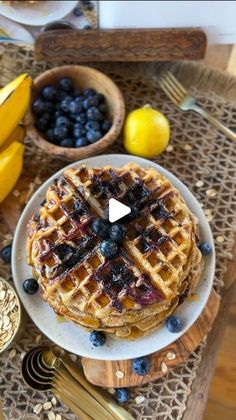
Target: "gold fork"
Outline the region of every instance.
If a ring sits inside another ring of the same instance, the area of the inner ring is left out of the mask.
[[[160,78],[158,79],[158,83],[165,93],[175,105],[183,111],[187,111],[191,110],[201,115],[206,119],[213,125],[218,129],[224,133],[227,137],[236,142],[236,135],[234,132],[219,121],[209,113],[198,105],[197,105],[195,97],[189,95],[187,91],[179,81],[168,71],[161,74]]]

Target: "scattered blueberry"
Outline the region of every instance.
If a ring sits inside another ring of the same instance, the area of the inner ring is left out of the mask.
[[[88,141],[87,141],[86,137],[81,137],[77,139],[76,139],[75,143],[75,147],[83,147],[88,145]]]
[[[143,376],[148,373],[149,373],[151,366],[151,361],[149,357],[147,356],[143,356],[145,357],[140,357],[132,360],[132,368],[135,373],[141,376]]]
[[[200,242],[199,248],[203,256],[207,256],[211,254],[212,253],[212,249],[211,245],[207,242],[202,242],[201,244]]]
[[[83,107],[82,102],[80,101],[76,101],[74,100],[70,102],[69,107],[69,111],[73,114],[78,114],[82,111]]]
[[[87,5],[85,6],[87,10],[92,11],[94,8],[94,4],[92,3],[87,3],[89,4],[85,4]]]
[[[65,78],[60,79],[59,83],[59,87],[66,92],[71,92],[73,89],[73,83],[71,79],[67,77],[63,77]]]
[[[33,278],[29,278],[25,280],[24,280],[23,284],[23,288],[26,293],[30,295],[31,295],[35,294],[38,290],[38,288],[39,286],[37,281]]]
[[[50,86],[45,86],[42,90],[42,94],[43,98],[50,101],[51,100],[55,100],[57,97],[57,90],[53,87],[55,86],[48,85]]]
[[[54,127],[54,132],[53,132],[56,139],[61,141],[62,140],[66,139],[68,135],[68,129],[64,126]]]
[[[74,145],[74,143],[72,139],[68,138],[65,138],[67,139],[62,139],[64,140],[60,141],[60,146],[63,147],[72,148]]]
[[[89,131],[90,130],[94,130],[96,131],[100,129],[100,124],[96,121],[91,121],[93,120],[89,121],[85,124],[85,129]]]
[[[110,239],[106,239],[101,242],[100,247],[101,253],[106,257],[110,259],[111,258],[115,257],[118,251],[118,247],[116,243]]]
[[[40,98],[36,99],[32,104],[32,109],[34,113],[38,115],[42,113],[44,110],[44,101]]]
[[[177,333],[181,331],[183,327],[182,321],[177,317],[173,315],[170,316],[165,319],[165,324],[168,331],[172,333]]]
[[[77,17],[79,17],[83,15],[83,14],[80,8],[78,7],[77,7],[73,10],[73,14]]]
[[[96,347],[100,347],[104,345],[106,341],[106,337],[102,332],[98,331],[92,331],[90,334],[90,340],[92,344]]]
[[[10,245],[8,245],[6,246],[0,250],[0,256],[4,262],[8,263],[12,263],[11,262],[12,246]]]
[[[87,24],[83,26],[83,29],[86,30],[90,29],[93,27],[89,24]]]
[[[117,388],[114,395],[117,402],[122,404],[128,402],[130,397],[130,390],[127,388]]]
[[[110,231],[109,238],[118,243],[122,242],[124,240],[126,233],[126,229],[122,224],[116,223],[114,224],[112,224],[110,228]]]
[[[106,220],[99,218],[97,219],[95,219],[92,224],[92,230],[95,234],[101,238],[105,238],[109,233],[109,224]]]
[[[88,120],[92,120],[99,121],[103,120],[103,117],[101,113],[98,108],[94,107],[92,107],[88,109],[86,115]]]
[[[85,97],[94,96],[96,93],[95,89],[91,88],[88,88],[83,91],[83,96]]]
[[[86,133],[87,140],[91,143],[93,143],[97,141],[102,138],[102,133],[99,131],[91,130]]]
[[[104,122],[102,124],[102,129],[104,133],[108,132],[110,129],[112,124],[111,123],[109,120],[104,120]]]

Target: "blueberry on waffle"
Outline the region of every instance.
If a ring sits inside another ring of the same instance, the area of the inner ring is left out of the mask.
[[[142,168],[135,164],[129,164],[121,168],[90,168],[85,166],[67,169],[47,190],[46,199],[41,205],[39,213],[30,220],[28,226],[27,251],[28,264],[32,266],[44,298],[56,313],[83,326],[89,330],[106,332],[117,338],[135,339],[154,330],[164,321],[195,287],[200,277],[202,266],[202,256],[197,245],[197,222],[195,217],[189,210],[180,194],[165,177],[152,168]],[[133,211],[119,222],[124,227],[114,228],[108,221],[109,198],[114,198],[131,207]]]

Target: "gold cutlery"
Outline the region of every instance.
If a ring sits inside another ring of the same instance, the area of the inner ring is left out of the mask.
[[[161,74],[159,80],[158,78],[158,83],[165,93],[176,106],[183,111],[187,111],[191,110],[199,114],[209,121],[215,127],[222,132],[229,138],[234,141],[236,141],[236,134],[230,129],[223,124],[214,117],[207,111],[200,107],[197,103],[195,97],[191,96],[181,83],[177,80],[173,74],[168,71]]]

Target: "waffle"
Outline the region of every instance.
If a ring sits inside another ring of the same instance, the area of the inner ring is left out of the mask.
[[[197,220],[188,208],[180,194],[165,177],[152,168],[142,168],[135,164],[131,163],[121,168],[89,168],[85,166],[67,169],[48,189],[38,213],[29,220],[27,242],[27,260],[39,282],[43,299],[60,315],[79,324],[89,330],[103,330],[115,338],[133,339],[149,333],[159,327],[163,321],[195,288],[201,274],[202,266],[202,257],[197,245]],[[114,198],[131,207],[131,213],[120,220],[127,229],[126,236],[116,255],[111,259],[105,258],[100,249],[101,240],[93,231],[91,224],[98,217],[108,219],[109,198]]]

